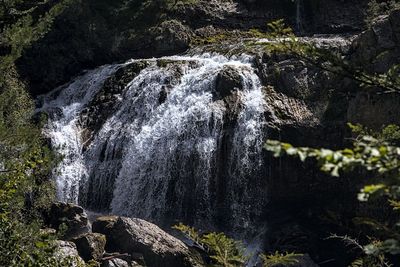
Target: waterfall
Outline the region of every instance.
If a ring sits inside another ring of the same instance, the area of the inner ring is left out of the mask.
[[[139,217],[161,223],[176,220],[198,225],[222,224],[234,228],[247,228],[255,216],[260,216],[266,201],[262,147],[265,136],[264,103],[261,83],[248,58],[226,58],[222,56],[205,54],[200,56],[172,57],[145,60],[147,64],[117,93],[113,94],[114,102],[107,112],[112,111],[93,134],[89,144],[84,145],[83,132],[88,131],[82,121],[83,114],[90,117],[90,112],[99,111],[92,107],[97,99],[104,99],[104,84],[120,69],[138,62],[134,60],[121,65],[106,66],[87,73],[69,84],[42,98],[43,105],[39,110],[49,113],[49,121],[44,131],[64,157],[54,174],[59,200],[77,202],[90,209],[119,215]],[[231,90],[236,109],[232,111],[226,100],[219,96],[217,85],[218,74],[227,66],[239,73],[241,87]]]
[[[296,29],[299,34],[302,34],[303,30],[303,0],[296,0]]]
[[[116,69],[116,66],[106,66],[89,72],[65,87],[58,88],[48,95],[44,96],[38,100],[42,102],[42,106],[38,111],[45,111],[50,116],[49,121],[45,128],[45,134],[52,140],[52,145],[58,149],[58,151],[63,158],[61,162],[54,172],[58,199],[65,202],[78,202],[79,184],[81,179],[87,176],[87,170],[82,152],[82,144],[80,134],[81,130],[77,124],[79,114],[100,88],[105,79]]]

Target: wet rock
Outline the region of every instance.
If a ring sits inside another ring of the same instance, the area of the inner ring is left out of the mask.
[[[56,241],[55,242],[55,250],[54,255],[60,262],[65,260],[71,263],[71,267],[85,266],[85,263],[81,257],[79,255],[75,244],[71,242],[58,240]]]
[[[84,148],[90,145],[93,136],[100,128],[106,120],[114,111],[119,98],[130,81],[131,82],[140,72],[140,71],[147,67],[148,63],[145,61],[136,61],[120,68],[110,77],[105,81],[102,88],[95,96],[86,109],[83,110],[80,119],[79,123],[85,130],[83,136],[84,142]]]
[[[218,74],[216,82],[216,88],[217,94],[215,97],[218,99],[223,98],[230,95],[233,91],[240,90],[243,88],[242,81],[242,79],[238,71],[234,68],[229,66],[225,66],[219,74]]]
[[[103,217],[98,217],[92,224],[92,231],[95,233],[99,233],[103,234],[107,236],[111,235],[113,228],[118,219],[118,217],[116,216],[101,216]]]
[[[63,203],[59,202],[52,205],[49,212],[45,216],[45,220],[48,225],[52,228],[59,230],[64,226],[67,228],[64,235],[63,239],[69,240],[73,238],[89,232],[90,228],[88,218],[86,213],[83,208],[77,205],[68,203]]]
[[[74,242],[76,246],[80,256],[86,261],[88,261],[93,260],[98,261],[101,259],[104,252],[106,242],[106,238],[105,235],[100,234],[96,233],[89,233],[76,238],[72,239],[72,242]]]
[[[107,250],[131,254],[139,253],[143,254],[144,260],[148,266],[172,267],[179,266],[202,266],[200,258],[197,254],[193,252],[181,241],[168,234],[155,225],[140,219],[132,219],[119,217],[115,223],[113,218],[99,218],[100,222],[92,224],[97,226],[93,227],[94,231],[98,231],[106,235],[107,239]]]
[[[158,100],[159,104],[163,104],[166,100],[168,96],[168,89],[165,88],[167,87],[163,87],[160,93],[159,98]]]

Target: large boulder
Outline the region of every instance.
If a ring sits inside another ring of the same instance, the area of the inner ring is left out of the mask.
[[[97,261],[101,260],[105,249],[106,239],[106,238],[103,234],[93,233],[88,233],[72,240],[72,242],[74,242],[76,246],[80,256],[86,261],[94,260]]]
[[[114,226],[118,219],[118,216],[101,216],[103,217],[98,217],[92,224],[92,231],[95,233],[101,233],[105,235],[106,237],[111,235]]]
[[[90,227],[87,215],[83,208],[75,204],[58,202],[51,205],[49,212],[45,216],[46,223],[52,228],[59,230],[65,230],[63,238],[67,240],[77,237],[90,231]],[[66,230],[61,228],[66,227]]]
[[[196,253],[192,251],[181,241],[170,235],[162,230],[157,226],[144,220],[134,218],[134,219],[119,217],[116,221],[112,218],[100,218],[93,223],[93,231],[97,231],[107,236],[107,249],[111,251],[130,254],[141,253],[147,265],[151,267],[157,267],[202,266],[200,257]]]
[[[223,98],[232,94],[232,92],[236,90],[240,90],[243,88],[242,79],[238,70],[230,66],[226,66],[218,73],[216,83],[216,90],[217,94],[216,98]]]
[[[62,241],[58,240],[56,241],[55,242],[55,248],[54,255],[56,259],[60,262],[68,262],[69,266],[73,267],[82,266],[85,264],[83,260],[79,255],[76,247],[74,243],[66,241]]]

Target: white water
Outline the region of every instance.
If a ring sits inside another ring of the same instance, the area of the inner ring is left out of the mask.
[[[303,16],[302,12],[303,6],[303,0],[296,0],[296,29],[299,34],[301,34],[303,31]]]
[[[190,57],[168,57],[163,60],[179,62],[170,67],[158,67],[155,60],[147,60],[150,64],[128,84],[119,98],[115,111],[101,127],[88,148],[83,153],[81,129],[78,125],[79,115],[101,88],[102,83],[120,66],[109,66],[87,73],[60,91],[59,96],[47,95],[41,110],[51,113],[46,132],[52,142],[65,157],[55,174],[59,200],[77,202],[95,209],[108,209],[98,204],[103,201],[109,204],[110,212],[114,214],[139,217],[161,222],[165,219],[178,219],[193,217],[194,223],[211,224],[222,205],[224,211],[242,227],[248,227],[251,208],[261,209],[262,205],[253,193],[250,183],[263,178],[255,175],[262,169],[263,124],[264,103],[260,82],[247,57],[230,60],[221,56],[202,55]],[[228,139],[226,132],[233,126],[225,125],[226,105],[215,99],[217,74],[226,66],[231,66],[240,73],[243,88],[238,94],[238,115],[232,137]],[[168,96],[163,104],[158,101],[161,91],[168,91]],[[226,194],[221,201],[218,193],[222,186]],[[224,162],[220,158],[225,153]]]
[[[86,105],[100,88],[106,78],[115,70],[116,66],[106,66],[90,72],[77,79],[66,87],[60,87],[47,96],[45,96],[39,101],[43,101],[43,106],[37,111],[46,111],[50,116],[49,122],[45,128],[45,134],[51,138],[52,145],[58,149],[63,158],[57,169],[53,171],[56,183],[58,200],[66,202],[78,202],[79,183],[82,178],[87,176],[87,170],[82,153],[82,144],[80,136],[81,130],[77,124],[80,113]]]

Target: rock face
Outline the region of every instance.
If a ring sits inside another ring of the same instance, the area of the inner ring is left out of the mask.
[[[395,10],[389,15],[380,17],[371,28],[360,34],[354,41],[352,45],[352,51],[351,60],[357,64],[365,66],[366,69],[372,72],[376,72],[381,73],[386,71],[391,65],[399,63],[400,49],[400,10]]]
[[[161,25],[154,30],[156,37],[153,44],[156,51],[163,54],[168,54],[172,51],[183,51],[187,49],[193,36],[193,32],[188,26],[184,25],[179,21],[175,20],[168,20],[170,21],[165,21],[161,23]]]
[[[383,124],[395,123],[399,124],[400,100],[398,96],[388,95],[372,95],[368,92],[357,92],[358,86],[353,82],[309,66],[303,61],[294,58],[289,55],[271,55],[264,52],[257,60],[258,73],[265,85],[264,92],[267,104],[265,114],[268,124],[268,138],[291,142],[296,145],[340,147],[344,146],[343,138],[346,133],[345,125],[347,121],[358,122],[377,129]],[[309,225],[309,220],[321,213],[321,207],[330,207],[351,213],[357,204],[350,189],[355,187],[342,181],[330,179],[321,175],[313,168],[288,160],[277,160],[266,157],[267,164],[270,168],[267,176],[270,205],[282,209],[298,218],[298,223],[308,230],[297,234],[294,229],[284,230],[290,236],[305,243],[296,247],[307,247],[312,242],[310,236],[324,235],[310,231],[320,228]],[[107,235],[106,249],[110,252],[142,253],[148,266],[197,266],[197,260],[183,243],[170,236],[154,225],[143,220],[112,217],[102,217],[93,224],[93,231]],[[382,17],[371,29],[360,34],[352,44],[350,50],[346,55],[351,62],[368,66],[369,71],[381,73],[387,70],[390,65],[399,63],[400,17],[399,11],[395,11],[390,16]],[[185,49],[196,27],[205,26],[209,18],[218,27],[224,20],[227,24],[242,20],[243,17],[231,18],[239,6],[227,5],[222,8],[214,5],[219,1],[212,1],[210,5],[201,10],[207,15],[190,25],[185,25],[184,20],[168,20],[154,30],[156,34],[153,53],[159,52],[164,54]],[[83,121],[91,131],[96,131],[95,127],[111,114],[116,97],[129,80],[140,71],[140,65],[127,66],[127,74],[121,69],[91,105],[97,110],[92,111],[96,115],[94,121]],[[217,81],[218,94],[215,98],[229,101],[228,105],[236,103],[234,91],[242,87],[239,74],[227,66],[218,76]],[[86,227],[80,211],[69,212],[65,211],[56,211],[66,217],[64,221],[79,229]],[[337,21],[320,23],[327,32],[346,29],[347,17],[335,14]],[[202,14],[198,6],[189,6],[177,11],[182,16]],[[339,1],[330,0],[326,2],[333,8],[322,11],[320,17],[314,17],[315,22],[321,19],[328,12],[338,12],[333,6],[340,6]],[[112,266],[125,266],[130,260],[113,258],[105,260],[104,264]],[[164,88],[158,102],[163,103],[168,95],[168,88]],[[300,266],[315,266],[308,257],[304,257]],[[318,255],[325,253],[324,249],[316,245],[311,249]],[[356,13],[359,24],[350,22],[352,30],[360,29],[362,25]],[[276,217],[277,213],[268,209],[265,217]],[[246,1],[248,6],[259,5],[258,1]],[[315,14],[325,8],[320,6],[313,9]],[[357,5],[352,1],[349,10],[353,10]],[[50,225],[57,227],[62,223],[57,221]],[[228,192],[218,192],[220,197]],[[118,46],[115,50],[120,51],[122,46]],[[159,62],[161,68],[166,62]],[[247,24],[238,26],[246,28]],[[248,23],[256,23],[254,19]],[[283,228],[281,223],[277,228]],[[74,220],[77,213],[78,220]]]
[[[85,146],[89,144],[94,134],[98,131],[100,126],[104,123],[107,118],[112,115],[115,110],[115,105],[119,103],[118,99],[129,82],[137,76],[147,65],[147,61],[137,61],[120,68],[110,77],[105,81],[102,88],[87,107],[82,113],[79,123],[85,130],[84,137],[83,136]],[[100,202],[105,200],[96,200]],[[91,116],[86,115],[91,113]]]
[[[67,228],[67,229],[63,237],[67,240],[77,237],[81,235],[89,232],[90,228],[87,215],[83,208],[74,204],[68,204],[59,202],[53,204],[48,214],[45,215],[46,223],[52,228],[60,230],[60,226],[64,224]]]
[[[222,71],[218,74],[217,78],[216,85],[218,95],[216,96],[217,100],[219,98],[223,98],[230,95],[233,91],[242,89],[243,88],[242,81],[241,77],[237,70],[229,66],[227,66],[222,69]]]
[[[27,51],[18,64],[20,73],[29,81],[33,95],[41,94],[66,82],[83,70],[114,61],[132,58],[143,58],[181,53],[188,49],[191,41],[201,29],[211,27],[225,31],[234,30],[247,30],[255,28],[264,30],[266,23],[278,19],[283,18],[296,29],[300,23],[303,33],[325,33],[359,31],[364,27],[363,19],[366,6],[366,1],[353,0],[349,1],[329,0],[323,2],[311,0],[296,1],[288,0],[235,0],[231,1],[215,0],[181,1],[174,5],[167,4],[173,1],[148,1],[146,5],[142,5],[142,1],[130,1],[116,0],[111,4],[104,1],[89,0],[76,3],[66,10],[62,16],[56,19],[52,31],[42,40]],[[295,3],[301,2],[300,9]]]
[[[201,263],[193,251],[192,253],[184,243],[168,234],[155,225],[140,219],[132,219],[120,217],[115,221],[115,217],[110,217],[106,218],[100,218],[93,223],[93,230],[107,235],[107,250],[116,252],[116,251],[129,254],[136,253],[141,253],[147,265],[156,267],[197,266],[201,266]]]
[[[361,65],[365,66],[366,70],[372,73],[384,73],[392,66],[400,63],[400,10],[395,10],[390,15],[380,17],[372,27],[361,34],[352,44],[352,53],[350,59],[357,65]],[[378,95],[364,90],[356,93],[355,97],[350,100],[348,112],[347,113],[348,121],[360,123],[374,129],[379,129],[380,125],[396,124],[400,124],[400,120],[398,115],[400,111],[399,106],[400,97],[396,94],[382,94]]]
[[[72,240],[72,242],[74,242],[76,246],[80,256],[86,261],[94,260],[99,262],[102,258],[104,251],[106,242],[106,238],[104,235],[96,233],[88,233]]]
[[[358,32],[362,30],[365,26],[364,20],[365,16],[365,11],[367,8],[368,1],[362,1],[352,0],[348,1],[332,0],[328,0],[323,2],[310,0],[298,0],[303,3],[302,9],[304,22],[303,23],[305,30],[320,33],[335,33]]]

